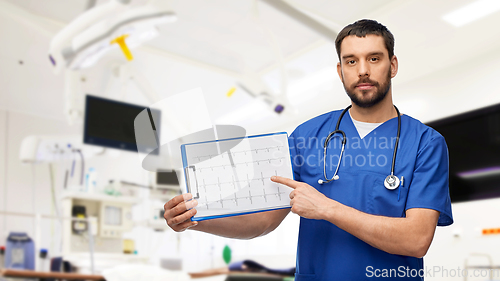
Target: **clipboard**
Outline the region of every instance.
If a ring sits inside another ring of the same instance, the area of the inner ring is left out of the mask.
[[[292,189],[288,187],[271,181],[271,176],[281,176],[293,179],[293,173],[288,141],[288,136],[286,132],[279,133],[258,135],[236,138],[185,144],[181,145],[182,162],[186,186],[185,193],[191,193],[198,202],[197,213],[191,220],[196,221],[260,212],[278,209],[290,208],[290,200],[289,195]]]

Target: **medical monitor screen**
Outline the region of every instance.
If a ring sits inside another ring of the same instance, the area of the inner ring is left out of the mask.
[[[107,99],[89,95],[86,95],[84,135],[84,143],[95,145],[132,151],[137,151],[137,147],[134,129],[134,120],[141,112],[147,109],[147,107]],[[143,149],[147,151],[152,151],[158,147],[155,138],[146,138],[151,143],[141,143]],[[159,123],[160,117],[160,110],[149,109],[152,116],[151,123]],[[153,133],[154,127],[158,136],[160,135],[159,129],[161,124],[151,124],[150,132]],[[154,151],[158,154],[158,149]]]
[[[156,174],[156,184],[160,186],[163,185],[179,185],[179,183],[176,172],[172,170],[158,170]]]
[[[426,124],[435,129],[444,136],[447,143],[449,152],[450,192],[451,199],[453,203],[467,201],[500,197],[500,104],[476,110]]]
[[[105,206],[104,221],[105,225],[116,226],[120,226],[122,223],[122,209],[118,207],[110,206]]]

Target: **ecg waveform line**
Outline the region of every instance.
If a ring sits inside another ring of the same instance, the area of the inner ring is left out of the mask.
[[[219,200],[213,200],[209,201],[206,195],[205,198],[205,204],[200,204],[200,207],[204,205],[207,210],[210,210],[209,205],[215,203],[220,203],[222,208],[224,208],[224,202],[234,202],[238,207],[238,200],[246,199],[251,201],[249,202],[253,205],[253,198],[263,198],[267,203],[267,198],[273,196],[275,196],[281,200],[281,196],[282,194],[286,194],[286,192],[282,192],[270,193],[266,194],[264,189],[264,194],[256,195],[252,195],[250,189],[249,191],[249,195],[247,196],[242,196],[238,197],[235,193],[235,198],[222,199],[221,195]]]
[[[244,162],[231,164],[221,165],[206,167],[201,167],[197,166],[197,171],[201,171],[210,169],[212,172],[214,168],[221,168],[225,169],[225,167],[231,167],[239,165],[244,165],[248,166],[250,164],[257,163],[257,165],[260,165],[261,162],[267,162],[271,165],[271,161],[275,161],[279,160],[281,164],[282,162],[282,160],[286,158],[285,157],[282,157],[278,158],[261,160],[257,160],[249,162]]]
[[[265,185],[265,184],[264,180],[269,179],[270,181],[271,177],[265,177],[261,176],[261,177],[250,179],[249,180],[247,176],[247,180],[240,180],[238,181],[234,180],[226,182],[220,182],[219,178],[218,176],[218,181],[217,183],[213,183],[205,184],[204,178],[203,180],[204,184],[199,186],[199,187],[216,186],[225,185],[229,184],[235,186],[237,182],[238,183],[245,183],[245,182],[250,184],[250,182],[255,181],[262,181],[262,184]],[[206,188],[205,191],[206,193]]]
[[[259,150],[267,150],[268,153],[270,150],[271,149],[278,149],[276,150],[281,151],[280,149],[284,147],[285,146],[270,146],[272,147],[261,148],[248,150],[244,150],[240,151],[230,152],[231,156],[236,156],[236,154],[240,154],[243,153],[246,155],[247,152],[255,152],[257,155]],[[201,156],[197,156],[193,158],[198,159],[198,161],[201,161],[202,158],[206,158],[206,160],[212,159],[212,158],[220,156],[221,156],[222,159],[226,153],[222,153],[224,154],[213,154]]]
[[[260,178],[249,179],[248,174],[247,175],[247,180],[236,181],[233,176],[233,180],[229,182],[222,182],[221,184],[219,177],[217,178],[218,182],[211,184],[206,184],[203,178],[203,185],[199,186],[199,188],[203,187],[205,189],[205,193],[207,193],[207,186],[219,186],[219,190],[222,191],[221,185],[230,184],[235,187],[237,182],[247,182],[251,187],[251,181],[262,181],[263,185],[265,185],[264,180],[269,179],[269,181],[271,177],[264,177],[262,171]],[[240,197],[238,198],[234,192],[235,198],[233,199],[222,199],[214,201],[209,201],[212,202],[218,202],[222,200],[229,201],[234,200],[238,207],[237,199],[250,199],[252,205],[252,197],[260,197],[264,196],[265,201],[267,202],[267,195],[277,195],[280,201],[282,200],[281,195],[286,193],[280,191],[280,185],[276,184],[277,189],[277,193],[266,194],[263,188],[263,195],[258,195],[252,196],[249,189],[249,196]],[[206,205],[210,204],[206,195],[205,198]],[[277,177],[277,170],[275,170],[275,174]]]

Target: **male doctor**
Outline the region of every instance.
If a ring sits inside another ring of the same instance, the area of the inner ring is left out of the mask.
[[[394,37],[386,27],[373,20],[361,20],[345,27],[337,36],[336,48],[339,59],[337,66],[338,74],[351,101],[352,107],[327,113],[316,117],[298,126],[289,138],[295,180],[281,177],[272,177],[273,181],[290,187],[291,211],[301,216],[297,256],[296,280],[365,280],[380,277],[389,277],[406,280],[422,280],[425,273],[422,258],[430,247],[436,227],[449,225],[453,223],[448,186],[448,153],[444,138],[438,133],[417,120],[398,112],[392,101],[391,79],[398,73],[398,60],[394,53]],[[248,239],[264,235],[274,230],[289,213],[290,209],[284,209],[233,217],[196,222],[189,220],[197,212],[193,208],[197,203],[189,193],[175,197],[165,204],[165,220],[174,231],[182,231],[188,228],[227,237]],[[328,142],[326,154],[324,154],[324,143],[327,136],[334,131],[337,123],[346,136],[345,152],[340,153],[342,136],[337,134]],[[400,183],[396,186],[385,187],[384,182],[392,170]],[[394,165],[392,158],[397,147]],[[327,181],[336,174],[335,180]]]

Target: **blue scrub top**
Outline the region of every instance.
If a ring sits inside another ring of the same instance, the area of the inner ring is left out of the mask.
[[[295,180],[307,183],[328,197],[346,205],[366,213],[391,217],[405,217],[405,211],[412,208],[425,208],[437,210],[440,214],[438,222],[438,226],[446,226],[453,223],[448,185],[448,151],[444,138],[433,129],[406,115],[401,116],[401,130],[394,174],[400,178],[404,176],[403,185],[394,190],[387,190],[384,185],[385,178],[390,174],[398,122],[397,117],[384,122],[361,140],[349,114],[343,116],[340,127],[346,134],[347,142],[338,173],[339,179],[322,185],[318,185],[318,179],[323,179],[323,145],[328,134],[334,130],[341,111],[333,111],[314,118],[300,125],[289,137],[289,141]],[[423,267],[423,259],[390,254],[371,246],[327,221],[301,218],[298,244],[296,280],[369,280],[383,276],[406,280],[423,280],[420,276],[425,274]],[[325,161],[328,179],[333,176],[341,149],[340,136],[330,140]]]

